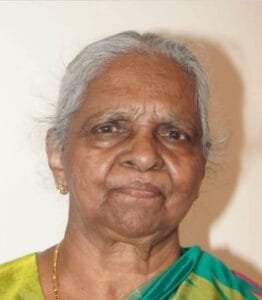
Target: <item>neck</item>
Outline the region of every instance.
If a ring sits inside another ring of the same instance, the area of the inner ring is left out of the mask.
[[[122,296],[127,294],[137,287],[159,274],[177,260],[180,254],[180,248],[177,230],[166,234],[165,239],[160,239],[149,237],[128,240],[120,239],[113,239],[102,237],[98,233],[94,234],[82,231],[70,226],[70,221],[65,236],[62,243],[58,260],[58,269],[61,281],[69,284],[63,284],[65,288],[71,285],[70,289],[82,290],[82,297],[86,293],[94,295],[90,299],[118,299],[117,295]],[[100,294],[95,294],[98,290]],[[117,291],[116,287],[121,288]],[[64,290],[62,286],[60,290]]]

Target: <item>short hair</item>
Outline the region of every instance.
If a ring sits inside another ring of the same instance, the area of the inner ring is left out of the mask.
[[[149,54],[160,54],[176,61],[181,68],[194,80],[195,88],[195,96],[196,106],[201,126],[201,141],[204,154],[207,158],[211,145],[209,134],[208,113],[208,108],[209,90],[205,74],[199,62],[192,52],[182,43],[172,39],[153,33],[148,33],[140,34],[134,31],[126,31],[108,37],[90,44],[81,51],[68,65],[61,83],[58,101],[55,114],[51,128],[49,130],[49,135],[57,148],[63,148],[66,141],[69,126],[72,115],[77,111],[83,99],[83,94],[88,88],[88,84],[104,70],[108,64],[124,54],[135,52],[141,52]]]

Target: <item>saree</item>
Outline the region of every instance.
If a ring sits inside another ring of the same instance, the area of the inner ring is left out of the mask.
[[[203,251],[197,246],[182,249],[182,254],[177,261],[161,274],[149,282],[143,285],[124,299],[127,300],[212,300],[258,300],[262,299],[262,286],[257,285],[246,277],[232,271],[222,262],[208,253]]]
[[[222,262],[210,254],[204,251],[199,246],[195,246],[188,248],[183,248],[179,259],[165,271],[148,282],[139,287],[130,294],[122,299],[124,300],[262,300],[262,287],[252,282],[246,277],[232,271]],[[41,287],[36,260],[36,254],[29,255],[4,264],[0,266],[0,300],[44,300],[44,295]]]
[[[36,254],[29,254],[29,255],[22,257],[6,263],[0,266],[0,300],[44,300],[44,296],[41,288],[36,258]]]

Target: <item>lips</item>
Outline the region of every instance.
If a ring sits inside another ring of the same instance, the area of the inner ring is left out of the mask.
[[[144,182],[136,181],[131,183],[120,187],[116,189],[118,192],[137,198],[148,198],[161,197],[163,196],[161,190],[156,186],[150,183]]]

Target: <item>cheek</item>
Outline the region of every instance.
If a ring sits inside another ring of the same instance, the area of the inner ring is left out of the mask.
[[[173,162],[169,165],[170,174],[173,185],[172,193],[170,197],[170,205],[177,204],[185,207],[190,207],[192,203],[198,196],[199,189],[203,178],[205,164],[201,156],[194,157],[189,158],[191,159],[185,158],[179,159],[179,161]]]
[[[108,171],[108,160],[97,153],[88,149],[79,149],[76,151],[71,151],[67,156],[66,178],[68,186],[72,200],[83,203],[87,206],[97,206],[102,201],[104,186],[105,179]]]
[[[182,184],[181,182],[182,189],[184,186],[185,191],[189,190],[189,192],[192,191],[192,194],[197,193],[198,193],[203,177],[203,165],[200,161],[196,160],[187,163],[187,165],[181,172],[181,178]]]
[[[205,165],[205,161],[202,154],[200,147],[195,148],[197,149],[186,149],[186,151],[180,152],[174,155],[171,159],[170,167],[172,168],[173,165],[172,174],[179,179],[181,179],[189,184],[193,181],[198,181],[202,179],[204,172],[203,172]]]

